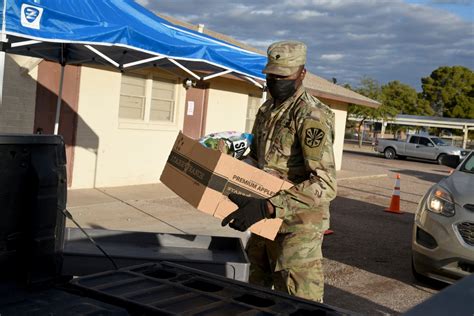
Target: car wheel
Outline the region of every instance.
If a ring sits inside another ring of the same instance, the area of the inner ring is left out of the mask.
[[[388,159],[394,159],[396,155],[396,153],[394,149],[389,147],[390,148],[385,149],[384,154],[385,158]]]
[[[439,165],[442,165],[442,162],[444,158],[446,155],[447,154],[441,154],[437,157],[437,161]]]

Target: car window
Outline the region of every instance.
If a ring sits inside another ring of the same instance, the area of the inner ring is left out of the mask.
[[[413,136],[411,137],[409,142],[415,144],[417,144],[419,139],[419,137],[415,136]]]
[[[419,139],[419,143],[420,145],[429,146],[429,144],[432,144],[430,140],[429,139],[424,137],[420,137]]]
[[[432,142],[436,144],[438,146],[449,146],[441,139],[436,137],[432,137],[434,138],[431,138]]]
[[[469,172],[474,173],[474,154],[471,154],[465,161],[463,165],[460,169],[460,171]]]

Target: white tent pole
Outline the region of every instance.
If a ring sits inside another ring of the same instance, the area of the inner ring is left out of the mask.
[[[186,72],[191,75],[198,80],[201,80],[201,77],[200,77],[196,74],[181,64],[175,60],[170,58],[167,58],[168,60]]]
[[[34,40],[29,40],[25,41],[13,43],[11,45],[12,48],[20,47],[25,46],[34,45],[36,44],[43,43],[42,41]]]
[[[3,103],[3,96],[4,78],[5,60],[5,52],[1,51],[0,54],[0,107],[2,107]]]
[[[263,89],[263,85],[262,85],[255,80],[247,76],[244,76],[245,80],[246,79],[258,87],[262,89]]]
[[[2,50],[0,53],[0,108],[3,104],[3,95],[4,81],[5,61],[5,57],[6,53]],[[7,0],[4,0],[3,3],[2,22],[0,40],[2,44],[7,42],[6,31],[6,25],[5,21],[6,17],[6,6]]]
[[[64,77],[65,65],[61,65],[60,80],[59,85],[59,89],[57,103],[56,109],[55,124],[54,131],[54,135],[58,135],[59,126],[60,110],[61,112],[62,94]]]
[[[133,62],[128,63],[123,65],[123,69],[135,66],[142,64],[151,62],[166,58],[164,57],[166,56],[156,56],[149,58]]]
[[[262,93],[261,106],[267,99],[267,91],[264,89]]]
[[[90,50],[110,63],[114,66],[118,68],[119,68],[120,65],[112,59],[106,55],[95,48],[89,45],[83,45]]]
[[[218,73],[217,73],[207,76],[202,79],[204,81],[220,76],[227,74],[232,72],[233,71],[229,69]]]

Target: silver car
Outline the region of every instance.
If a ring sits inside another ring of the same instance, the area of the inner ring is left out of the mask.
[[[418,206],[415,216],[412,241],[412,265],[414,276],[423,281],[426,277],[450,283],[474,272],[474,152],[471,152],[456,168],[451,175],[443,179],[432,187],[424,196]],[[453,167],[457,166],[453,159],[457,156],[449,156],[443,164]]]

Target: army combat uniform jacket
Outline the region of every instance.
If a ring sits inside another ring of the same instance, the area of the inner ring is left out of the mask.
[[[249,282],[315,301],[322,302],[324,287],[324,278],[321,249],[324,231],[329,227],[329,202],[336,197],[336,182],[333,149],[334,131],[334,115],[328,107],[305,91],[304,87],[300,87],[293,95],[276,108],[272,99],[265,102],[260,108],[253,128],[254,140],[251,153],[253,159],[257,161],[259,168],[295,184],[289,189],[281,191],[268,200],[275,206],[276,217],[283,219],[283,223],[274,241],[254,235],[249,238],[246,249],[250,262]]]
[[[252,158],[256,160],[259,168],[294,184],[292,188],[280,191],[277,195],[269,199],[276,209],[276,217],[284,220],[279,233],[289,233],[301,230],[323,230],[328,228],[329,212],[329,202],[336,197],[336,179],[333,149],[334,131],[334,115],[330,108],[312,96],[301,86],[295,93],[276,108],[273,103],[273,99],[267,100],[259,109],[253,129],[254,141],[251,148]]]

